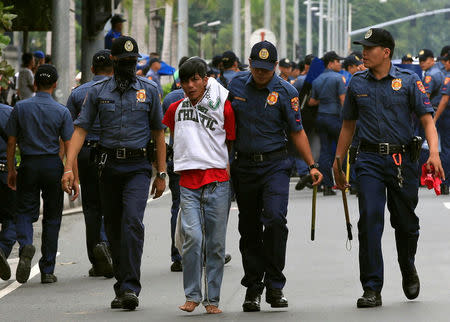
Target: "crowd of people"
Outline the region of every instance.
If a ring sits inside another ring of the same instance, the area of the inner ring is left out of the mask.
[[[265,289],[266,301],[274,308],[289,307],[283,291],[286,281],[284,274],[288,228],[286,219],[291,175],[299,175],[296,190],[318,186],[326,197],[348,188],[359,197],[360,216],[358,225],[360,278],[364,294],[356,301],[359,308],[382,305],[383,265],[381,249],[385,203],[391,214],[405,296],[410,300],[419,296],[420,282],[414,261],[419,233],[419,220],[415,213],[422,166],[443,184],[436,189],[447,195],[450,154],[450,120],[449,97],[450,47],[445,45],[436,63],[432,50],[422,49],[417,56],[423,75],[419,75],[405,65],[412,57],[405,56],[400,67],[391,62],[396,42],[386,29],[372,28],[355,44],[363,46],[363,50],[342,58],[333,50],[318,58],[308,54],[299,64],[279,57],[276,47],[268,41],[257,42],[252,48],[247,66],[230,50],[214,57],[209,64],[199,57],[182,57],[170,92],[164,98],[158,72],[161,63],[156,54],[151,54],[146,64],[140,64],[138,45],[133,38],[110,32],[104,48],[92,57],[93,80],[73,89],[65,107],[51,97],[56,87],[58,72],[51,64],[41,63],[33,74],[34,58],[23,54],[23,67],[19,75],[19,100],[14,107],[0,105],[0,196],[2,227],[0,234],[0,278],[7,280],[12,275],[7,259],[15,242],[19,243],[19,261],[16,274],[17,282],[27,283],[34,253],[32,224],[39,218],[40,192],[44,203],[43,213],[42,256],[39,262],[42,283],[57,282],[54,270],[63,205],[63,190],[77,198],[81,189],[88,258],[92,265],[88,276],[105,276],[116,280],[111,308],[134,310],[139,304],[141,259],[143,254],[144,232],[143,218],[149,194],[158,199],[166,188],[166,178],[172,193],[170,271],[183,272],[185,303],[178,308],[191,313],[201,302],[209,314],[219,314],[220,292],[225,265],[231,258],[225,251],[228,215],[232,200],[236,200],[239,211],[240,248],[244,273],[241,284],[247,289],[242,307],[244,312],[260,311],[261,296]],[[320,138],[320,155],[317,164],[308,141],[314,134]],[[346,159],[351,148],[356,152],[348,156],[349,180],[337,160]],[[20,151],[20,168],[16,170],[16,144]],[[165,130],[170,133],[169,145],[165,141]],[[152,171],[156,171],[152,185]]]

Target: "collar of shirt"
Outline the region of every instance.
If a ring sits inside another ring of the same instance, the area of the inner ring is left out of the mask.
[[[109,76],[101,75],[94,75],[93,79],[91,80],[95,82],[96,82],[101,80]]]
[[[388,75],[383,78],[385,78],[389,76],[392,78],[397,78],[397,69],[392,63],[388,74]],[[377,80],[377,78],[375,77],[370,69],[367,69],[366,79],[368,75],[369,76],[375,80]]]
[[[46,92],[40,91],[36,93],[36,97],[51,98],[52,98],[51,94],[50,94]]]
[[[271,92],[273,91],[274,87],[278,84],[279,80],[279,75],[278,77],[275,73],[270,81],[264,88],[266,88]],[[245,84],[246,86],[250,84],[256,88],[253,78],[252,74],[250,73],[249,72],[249,76]]]
[[[113,75],[110,80],[110,82],[111,90],[112,91],[118,90],[118,87],[116,81],[115,83],[115,78]],[[136,81],[130,85],[132,89],[139,90],[138,85],[139,80],[136,77]]]
[[[323,72],[324,73],[333,72],[335,71],[328,68],[326,68]]]

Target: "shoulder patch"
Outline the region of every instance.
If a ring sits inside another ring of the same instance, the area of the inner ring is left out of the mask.
[[[431,76],[427,75],[424,80],[425,83],[427,84],[431,82],[432,78]]]
[[[345,76],[342,76],[342,80],[345,85],[346,83],[346,81]]]
[[[444,85],[448,85],[446,84],[450,83],[450,77],[446,77],[444,81]]]
[[[291,104],[291,107],[296,113],[299,109],[299,99],[297,95],[296,97],[295,97],[290,100]]]
[[[426,94],[426,91],[422,82],[420,80],[416,82],[417,86],[421,93],[422,92],[424,94]]]

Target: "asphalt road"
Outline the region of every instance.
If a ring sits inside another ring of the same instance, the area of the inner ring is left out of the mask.
[[[162,198],[149,202],[145,217],[146,233],[141,278],[143,286],[139,306],[136,311],[110,310],[109,305],[113,297],[113,279],[89,278],[87,272],[90,267],[85,250],[84,221],[81,213],[64,217],[61,229],[56,271],[59,281],[52,285],[40,285],[38,267],[34,267],[32,273],[37,274],[24,285],[17,284],[13,275],[10,281],[0,283],[0,321],[63,321],[67,320],[124,321],[261,321],[450,321],[450,196],[435,197],[432,191],[421,189],[417,212],[421,220],[421,234],[416,262],[421,282],[421,294],[416,301],[407,301],[401,289],[401,278],[396,259],[394,235],[387,215],[383,243],[385,266],[385,285],[382,293],[384,306],[373,309],[356,309],[356,300],[362,293],[359,281],[358,264],[358,243],[354,240],[351,251],[346,249],[346,234],[344,216],[340,195],[328,197],[318,196],[316,231],[316,241],[310,241],[311,199],[311,190],[294,191],[295,179],[291,183],[291,191],[288,216],[289,234],[287,262],[285,271],[288,281],[284,291],[289,301],[289,309],[273,310],[264,301],[260,313],[243,313],[241,307],[245,291],[240,284],[242,269],[240,254],[238,249],[237,208],[233,202],[228,228],[227,252],[232,254],[233,260],[226,266],[221,295],[221,308],[225,313],[215,316],[206,315],[202,306],[191,314],[180,311],[177,306],[184,303],[181,273],[170,272],[170,248],[169,221],[170,193],[166,193]],[[356,196],[349,196],[349,206],[355,239],[357,235],[356,225],[358,217]],[[17,263],[17,250],[9,258],[14,273]],[[36,265],[40,255],[38,250],[32,264]],[[38,240],[41,223],[35,225]],[[35,245],[40,246],[37,239]]]

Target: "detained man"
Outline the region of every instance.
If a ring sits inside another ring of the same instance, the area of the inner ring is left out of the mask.
[[[196,56],[186,61],[180,68],[179,75],[186,98],[171,104],[162,122],[170,128],[174,144],[174,171],[180,174],[180,187],[181,229],[184,235],[184,240],[182,248],[183,279],[186,303],[178,308],[191,313],[202,302],[202,270],[205,266],[205,291],[203,302],[207,313],[214,314],[223,312],[219,309],[220,292],[225,260],[225,241],[231,194],[230,190],[229,155],[230,141],[235,140],[235,127],[234,114],[230,103],[227,99],[228,91],[214,79],[206,77],[207,67],[205,62]]]

